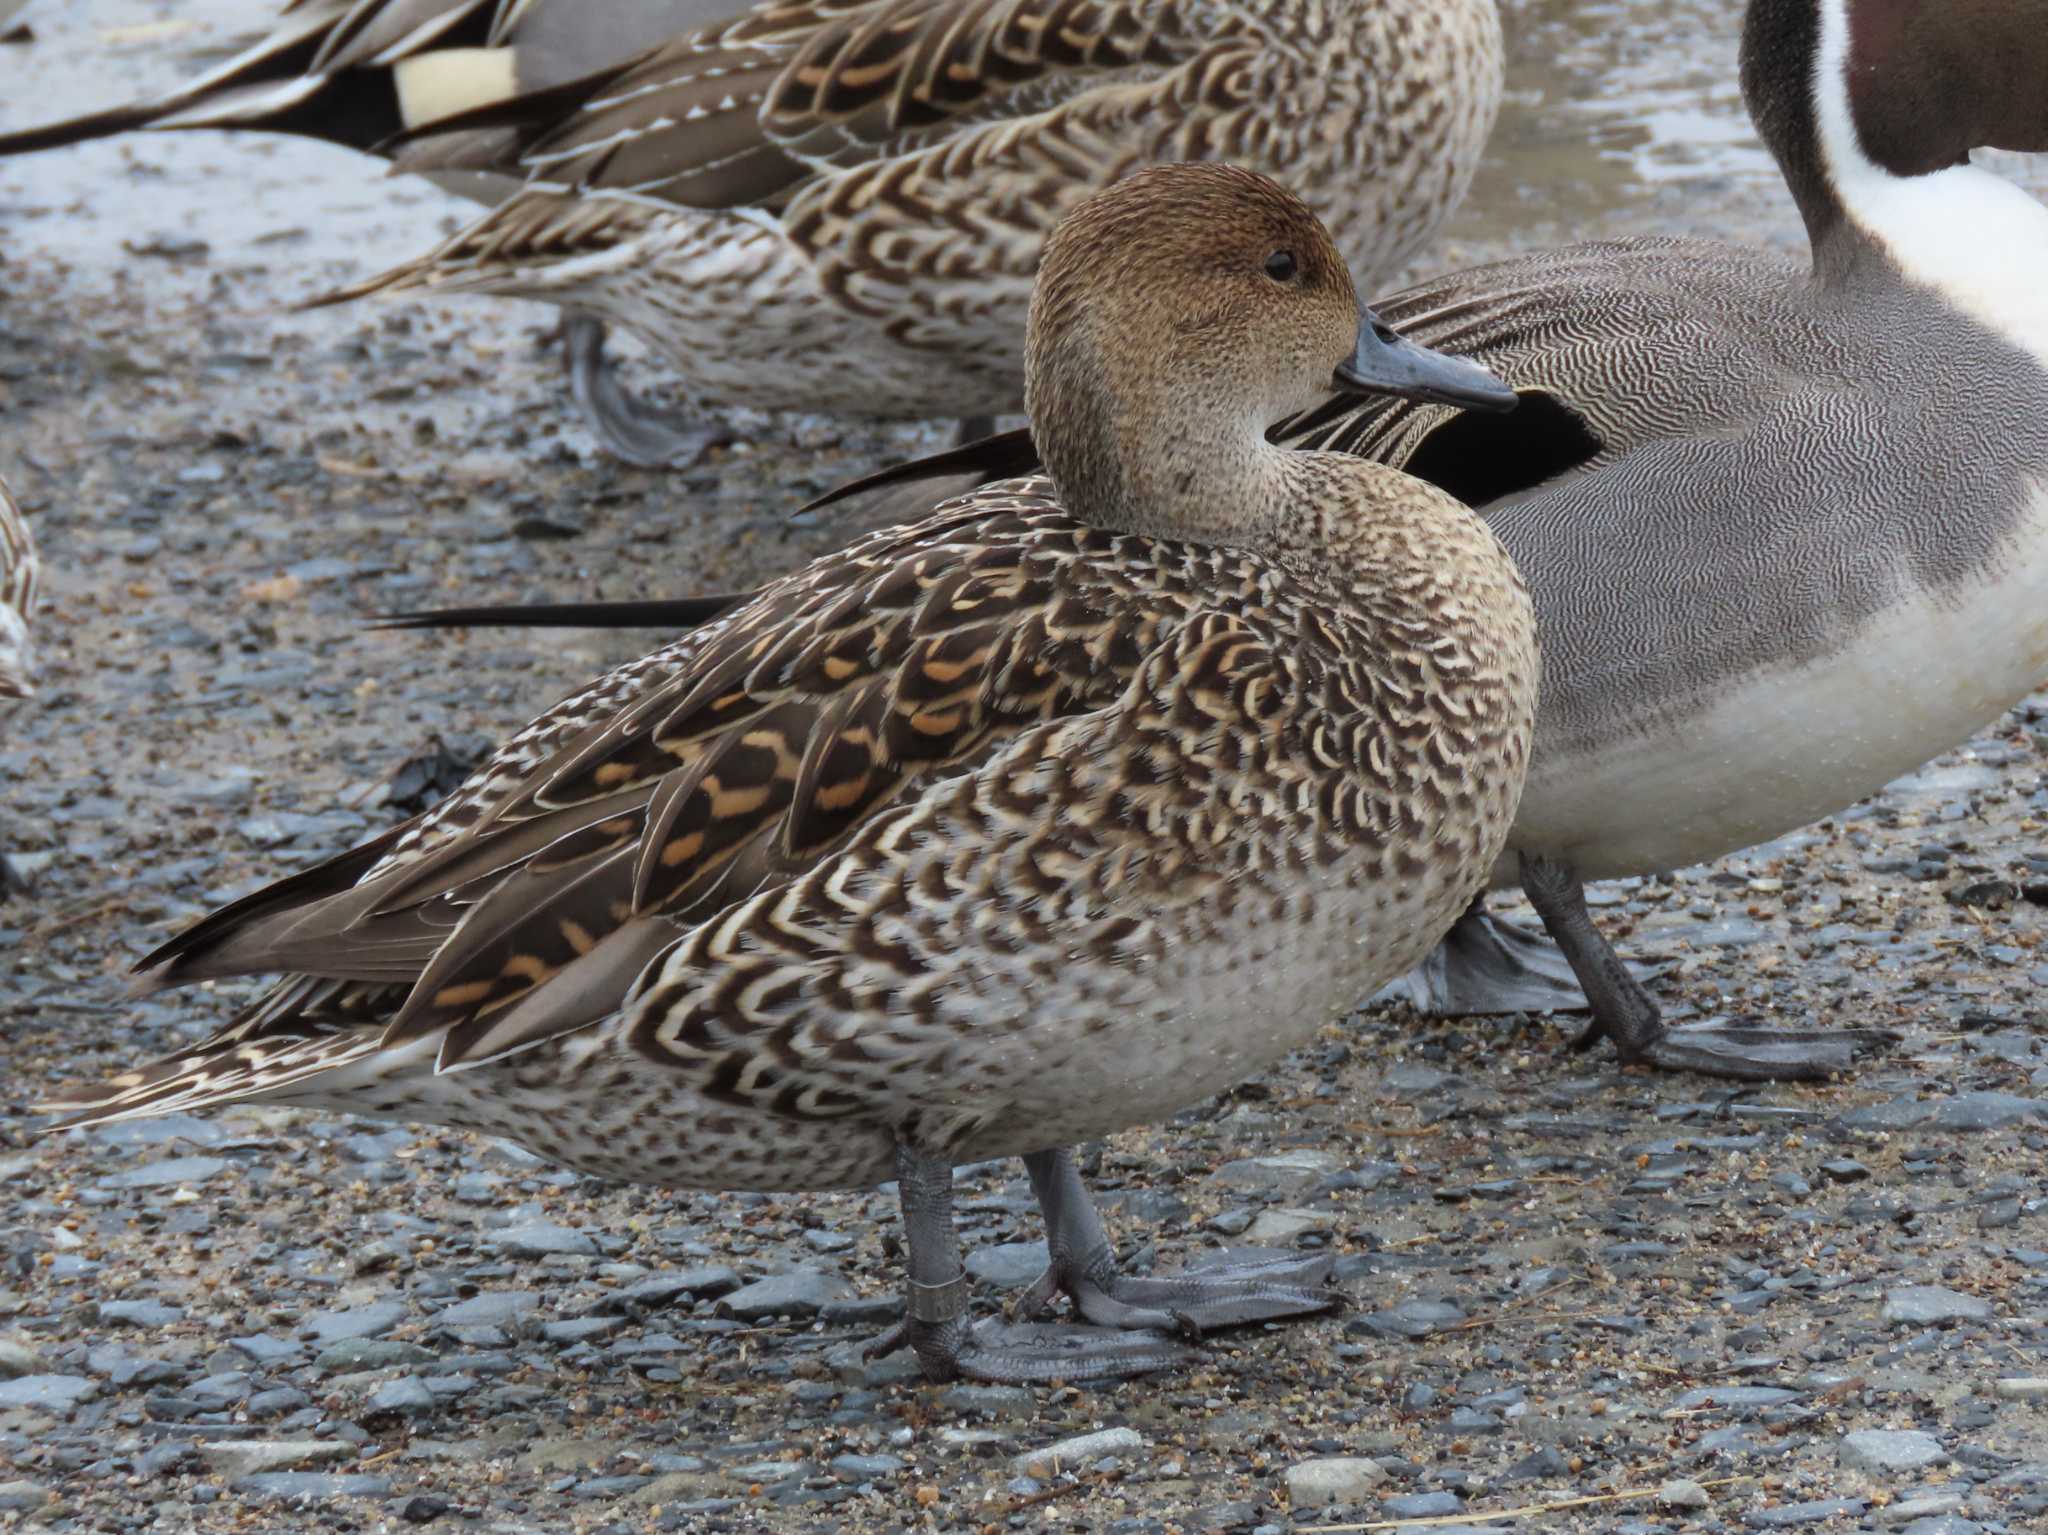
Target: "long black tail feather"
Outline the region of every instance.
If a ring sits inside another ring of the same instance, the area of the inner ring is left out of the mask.
[[[695,597],[602,602],[478,605],[380,614],[367,621],[367,626],[376,629],[433,629],[457,627],[617,628],[654,628],[680,631],[702,626],[750,597],[749,593],[716,593]]]

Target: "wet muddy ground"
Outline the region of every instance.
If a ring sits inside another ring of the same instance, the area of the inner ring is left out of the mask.
[[[0,910],[0,1523],[56,1530],[1062,1530],[1114,1532],[1493,1526],[1567,1531],[2038,1530],[2048,1523],[2048,1028],[2048,697],[1849,815],[1744,858],[1598,892],[1598,917],[1637,954],[1669,962],[1659,992],[1675,1013],[1894,1027],[1903,1044],[1839,1085],[1751,1090],[1629,1074],[1565,1049],[1569,1019],[1426,1024],[1397,1009],[1360,1015],[1259,1083],[1094,1152],[1092,1171],[1131,1265],[1169,1268],[1235,1246],[1335,1248],[1349,1310],[1327,1320],[1224,1336],[1195,1371],[1106,1389],[932,1389],[857,1349],[894,1309],[891,1202],[878,1195],[709,1197],[603,1185],[466,1137],[255,1109],[36,1140],[29,1105],[49,1083],[109,1071],[216,1024],[245,988],[125,1001],[132,961],[203,910],[384,826],[433,789],[437,744],[460,756],[649,637],[364,634],[361,614],[429,602],[691,591],[746,585],[834,545],[848,524],[789,525],[784,509],[825,484],[938,441],[942,430],[746,418],[741,445],[680,476],[606,463],[569,412],[539,309],[449,304],[294,312],[292,302],[428,243],[460,213],[436,193],[319,146],[187,136],[0,165],[0,467],[30,509],[51,566],[43,696],[0,726],[0,836],[34,886]],[[1732,5],[1510,4],[1514,92],[1495,159],[1429,267],[1591,235],[1686,232],[1791,245],[1799,230],[1735,103]],[[33,45],[0,47],[0,124],[13,125],[187,77],[259,6],[43,0]],[[963,1175],[968,1242],[987,1304],[1035,1273],[1037,1229],[1013,1167]]]

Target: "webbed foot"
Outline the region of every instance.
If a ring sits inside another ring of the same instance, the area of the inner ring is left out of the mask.
[[[1603,1037],[1613,1039],[1622,1063],[1748,1081],[1819,1079],[1849,1069],[1857,1054],[1896,1038],[1882,1030],[1780,1030],[1751,1026],[1708,1024],[1669,1027],[1641,983],[1593,926],[1585,905],[1583,885],[1575,870],[1561,862],[1525,854],[1520,862],[1524,889],[1579,979],[1591,1006],[1592,1018],[1574,1042],[1574,1049],[1587,1049]]]
[[[1656,1036],[1641,1044],[1617,1044],[1624,1062],[1742,1081],[1819,1080],[1849,1071],[1858,1058],[1897,1042],[1898,1036],[1888,1030],[1859,1028],[1795,1030],[1731,1024],[1661,1025]]]
[[[733,442],[735,433],[729,425],[692,419],[648,404],[625,388],[605,359],[606,325],[590,315],[570,313],[564,321],[564,347],[574,395],[596,435],[611,453],[628,463],[641,468],[681,468],[696,463],[710,448]]]
[[[898,1186],[908,1244],[905,1317],[864,1350],[870,1358],[907,1346],[915,1352],[926,1379],[939,1382],[965,1377],[996,1383],[1022,1383],[1133,1376],[1182,1365],[1198,1357],[1195,1351],[1163,1333],[1074,1325],[967,1321],[971,1286],[961,1261],[954,1215],[951,1165],[902,1146],[897,1155]]]
[[[1102,1327],[1162,1329],[1193,1337],[1210,1330],[1332,1310],[1342,1304],[1341,1294],[1328,1286],[1335,1256],[1318,1254],[1229,1262],[1164,1277],[1130,1277],[1119,1272],[1106,1233],[1069,1154],[1063,1150],[1033,1154],[1024,1159],[1045,1220],[1051,1264],[1017,1300],[1013,1316],[1042,1317],[1056,1296],[1066,1294],[1084,1319]]]

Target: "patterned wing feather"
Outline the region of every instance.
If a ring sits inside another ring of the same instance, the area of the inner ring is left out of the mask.
[[[993,121],[1047,108],[1118,73],[1165,70],[1195,51],[1195,39],[1175,33],[1173,6],[1073,0],[865,0],[857,4],[764,4],[726,24],[679,36],[618,73],[593,79],[580,109],[560,118],[558,102],[535,99],[545,117],[531,124],[524,158],[538,181],[557,188],[630,192],[669,204],[702,208],[773,207],[798,183],[819,171],[871,163],[941,140],[962,123]],[[493,119],[519,112],[515,102]]]
[[[914,526],[874,533],[820,566],[772,585],[733,615],[586,690],[507,743],[443,808],[207,922],[154,955],[166,980],[280,969],[294,974],[272,998],[189,1055],[250,1050],[274,1034],[300,1059],[309,1037],[332,1034],[338,996],[358,1010],[372,996],[385,1006],[382,1049],[439,1036],[439,1063],[448,1069],[523,1047],[617,1009],[651,957],[698,921],[818,868],[942,777],[970,771],[1024,732],[1100,706],[1124,689],[1145,655],[1217,579],[1216,554],[1117,538],[1066,520],[1041,479],[992,486]]]
[[[890,146],[894,152],[806,182],[782,212],[783,232],[810,258],[824,291],[849,309],[876,319],[890,338],[913,347],[988,349],[988,318],[1030,285],[1044,241],[1058,222],[1089,194],[1144,164],[1243,156],[1275,84],[1262,73],[1260,43],[1225,28],[1198,39],[1154,37],[1142,68],[1098,75],[1079,70],[1051,77],[1038,96],[1003,100],[1003,112],[959,117],[945,135]],[[1010,191],[992,199],[991,186]]]
[[[443,39],[463,23],[491,9],[495,0],[357,0],[344,8],[323,37],[307,73],[325,74],[353,68],[374,67],[417,53]]]

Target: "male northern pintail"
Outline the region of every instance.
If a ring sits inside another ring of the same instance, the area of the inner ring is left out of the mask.
[[[1841,1070],[1868,1036],[1852,1029],[1793,1031],[1726,1026],[1673,1029],[1588,919],[1581,881],[1670,870],[1751,846],[1836,812],[1981,729],[2048,675],[2048,207],[1968,158],[1974,147],[2048,151],[2048,0],[1905,6],[1886,0],[1754,0],[1744,22],[1743,85],[1752,116],[1788,181],[1811,237],[1811,262],[1700,240],[1638,240],[1547,250],[1425,284],[1375,306],[1408,336],[1479,360],[1517,387],[1524,404],[1508,417],[1451,412],[1434,405],[1333,400],[1283,435],[1297,446],[1344,449],[1406,469],[1482,509],[1530,579],[1544,627],[1546,667],[1536,758],[1498,884],[1523,883],[1562,952],[1475,911],[1403,989],[1436,1011],[1477,1012],[1592,1004],[1594,1024],[1631,1061],[1751,1079]],[[930,462],[1013,475],[1033,461],[1028,440],[1010,433]],[[696,602],[676,605],[676,622],[702,616]]]
[[[1023,319],[1041,243],[1060,216],[1090,192],[1148,162],[1217,158],[1273,174],[1310,197],[1363,281],[1382,281],[1425,243],[1467,189],[1499,104],[1503,64],[1496,0],[888,0],[753,7],[549,0],[330,0],[292,7],[266,44],[165,100],[0,139],[0,154],[133,126],[223,125],[301,131],[367,149],[428,121],[462,124],[399,148],[400,167],[444,177],[517,171],[531,179],[517,195],[424,258],[347,291],[480,292],[549,301],[567,310],[573,387],[607,446],[636,463],[694,458],[718,430],[652,409],[623,389],[603,362],[604,320],[638,334],[681,371],[693,402],[890,417],[981,416],[1020,408]],[[615,65],[643,37],[664,44],[627,67]]]
[[[1753,0],[1745,20],[1741,72],[1750,113],[1788,181],[1811,238],[1811,263],[1703,241],[1627,242],[1544,252],[1433,282],[1389,301],[1381,311],[1414,338],[1472,356],[1513,383],[1526,402],[1507,433],[1488,417],[1334,402],[1296,443],[1347,447],[1421,474],[1478,504],[1530,578],[1544,626],[1546,669],[1536,760],[1498,883],[1521,881],[1594,1010],[1587,1038],[1613,1037],[1625,1059],[1741,1077],[1817,1074],[1846,1065],[1856,1032],[1663,1026],[1655,1004],[1590,923],[1581,880],[1659,872],[1746,848],[1836,812],[1985,727],[2048,676],[2048,206],[1969,159],[1973,148],[2048,151],[2048,0],[1905,6],[1887,0]],[[1562,968],[1475,912],[1413,984],[1424,1002],[1465,1012],[1556,1003]]]
[[[85,1123],[256,1099],[473,1128],[605,1176],[715,1189],[827,1189],[899,1178],[908,1240],[907,1340],[930,1375],[1036,1379],[1139,1372],[1185,1356],[1162,1332],[1322,1309],[1328,1257],[1291,1258],[1158,1281],[1123,1278],[1064,1146],[1172,1113],[1272,1064],[1371,989],[1419,962],[1485,883],[1512,822],[1533,730],[1539,673],[1533,610],[1514,567],[1482,521],[1438,489],[1350,455],[1288,452],[1265,433],[1336,383],[1502,407],[1513,397],[1481,369],[1403,344],[1360,308],[1339,251],[1305,204],[1263,177],[1208,163],[1146,170],[1083,203],[1049,241],[1030,315],[1026,397],[1049,472],[980,489],[769,585],[738,611],[598,681],[513,737],[448,801],[402,827],[217,913],[145,961],[159,985],[270,971],[288,978],[217,1034],[67,1103]],[[1057,1260],[1041,1287],[1112,1330],[966,1327],[966,1284],[949,1205],[953,1163],[1024,1156]]]

